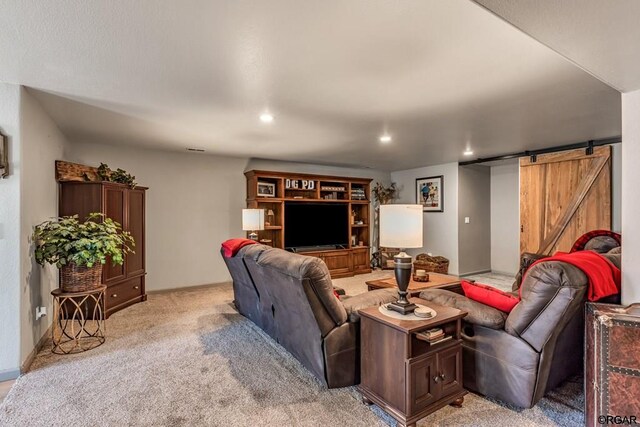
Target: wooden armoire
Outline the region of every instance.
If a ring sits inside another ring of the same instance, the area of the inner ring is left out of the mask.
[[[106,317],[132,304],[146,300],[145,285],[145,201],[146,187],[137,187],[133,189],[126,185],[108,182],[60,182],[59,203],[59,216],[65,216],[78,215],[81,220],[85,219],[91,212],[99,212],[121,224],[124,230],[130,232],[135,242],[134,253],[127,255],[123,265],[114,265],[109,261],[103,266],[102,283],[108,287],[105,298],[106,312]]]

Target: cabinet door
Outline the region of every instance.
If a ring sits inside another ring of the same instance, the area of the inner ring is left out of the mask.
[[[331,251],[329,252],[323,252],[322,258],[326,264],[331,274],[339,274],[350,273],[352,270],[352,264],[351,253],[348,251]]]
[[[124,227],[126,226],[125,222],[126,218],[125,212],[126,206],[126,188],[106,185],[103,188],[103,202],[104,214],[109,218],[117,222]],[[125,265],[114,265],[109,257],[106,264],[103,267],[103,284],[108,284],[122,280],[126,277],[125,269]]]
[[[462,350],[461,346],[457,345],[453,347],[437,353],[437,363],[439,382],[441,389],[440,397],[445,397],[460,391],[463,389],[462,372]]]
[[[353,267],[356,272],[370,269],[369,260],[369,249],[368,248],[364,249],[353,249]]]
[[[131,277],[143,274],[145,269],[145,247],[144,243],[145,233],[144,227],[145,209],[145,194],[144,190],[137,190],[127,190],[128,198],[128,212],[127,231],[129,231],[135,241],[134,253],[127,255],[125,264],[127,277]]]
[[[410,386],[408,400],[409,410],[409,414],[414,414],[430,405],[439,399],[439,381],[436,377],[438,374],[437,370],[436,355],[431,355],[408,363],[408,370],[407,374]]]

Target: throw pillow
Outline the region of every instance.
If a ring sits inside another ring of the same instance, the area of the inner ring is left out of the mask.
[[[466,281],[462,281],[461,284],[466,297],[476,301],[495,308],[501,311],[508,313],[517,305],[520,299],[508,293],[487,285],[477,283],[473,283]]]

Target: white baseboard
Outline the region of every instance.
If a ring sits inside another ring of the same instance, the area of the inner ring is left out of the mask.
[[[4,370],[0,371],[0,382],[2,382],[17,379],[20,375],[20,369],[7,369],[9,370]]]
[[[32,364],[40,350],[41,350],[48,341],[51,336],[52,330],[52,324],[47,329],[36,344],[34,348],[25,359],[21,365],[20,369],[20,373],[24,374],[24,373],[28,372]]]
[[[479,270],[481,271],[470,272],[462,274],[458,277],[466,277],[474,275],[489,273],[492,271],[490,270]]]

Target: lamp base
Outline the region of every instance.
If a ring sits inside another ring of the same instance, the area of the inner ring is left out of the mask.
[[[386,309],[397,312],[403,315],[411,314],[417,307],[416,305],[410,302],[406,302],[398,300],[400,301],[393,302],[386,305]]]
[[[410,282],[412,267],[412,258],[402,251],[394,257],[395,276],[398,287],[398,300],[387,305],[388,309],[392,310],[404,315],[411,313],[418,307],[407,299],[408,294],[407,290]]]
[[[253,231],[249,234],[248,238],[251,240],[258,241],[258,234],[254,231]]]

